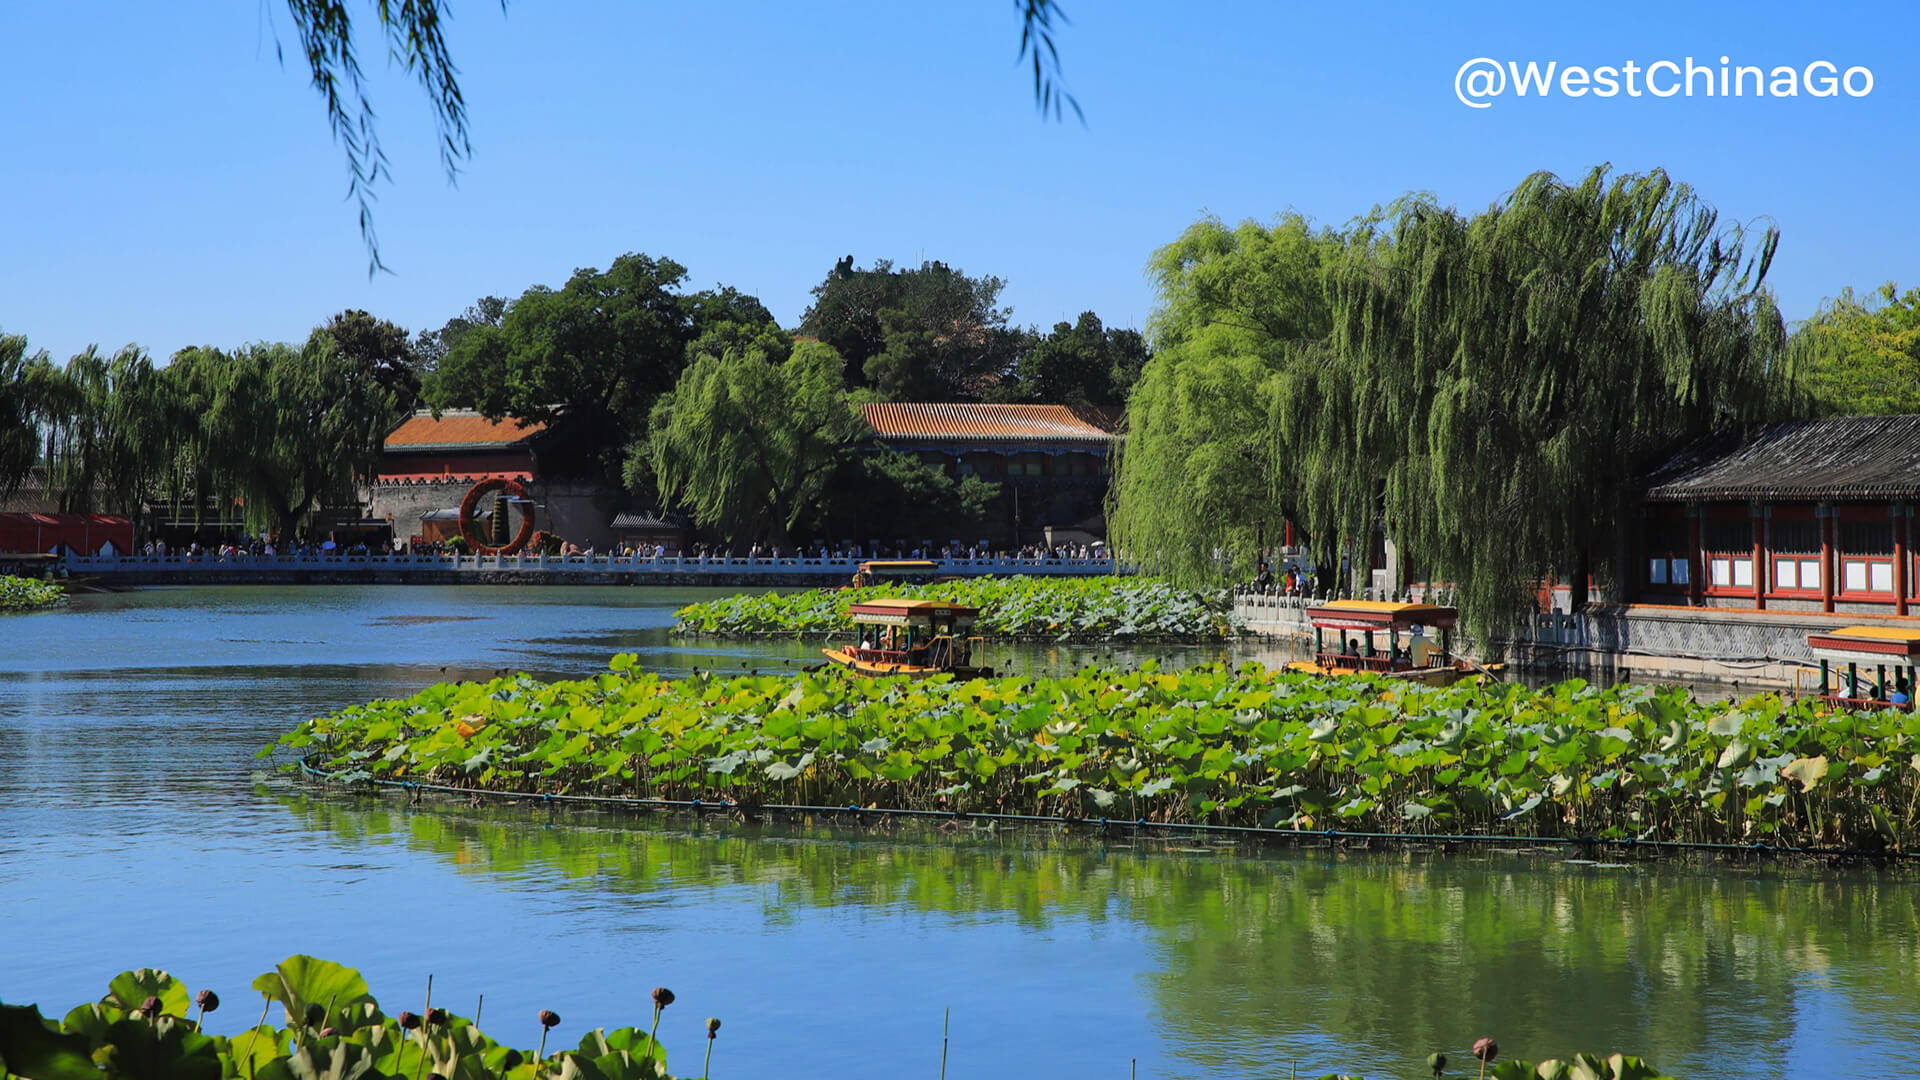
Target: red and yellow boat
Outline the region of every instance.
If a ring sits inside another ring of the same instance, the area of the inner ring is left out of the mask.
[[[1496,674],[1500,666],[1486,667],[1451,654],[1451,633],[1457,625],[1458,609],[1433,605],[1365,600],[1338,600],[1306,610],[1315,636],[1314,658],[1290,663],[1288,669],[1324,675],[1374,674],[1437,686],[1449,685],[1465,677]],[[1429,631],[1437,632],[1437,639],[1428,637]],[[1404,647],[1400,641],[1403,634],[1408,638]]]
[[[858,644],[823,651],[827,661],[858,675],[924,678],[947,673],[957,678],[990,677],[993,670],[978,663],[984,652],[982,638],[966,634],[980,615],[977,608],[929,600],[884,598],[852,604],[848,613],[862,634]]]
[[[1920,629],[1882,625],[1859,625],[1808,634],[1807,644],[1814,657],[1820,661],[1818,699],[1849,709],[1874,709],[1891,708],[1912,711],[1916,682],[1916,665],[1920,665]]]

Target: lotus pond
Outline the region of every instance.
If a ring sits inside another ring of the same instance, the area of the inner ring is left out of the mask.
[[[64,586],[57,583],[9,575],[0,575],[0,612],[33,610],[58,604],[65,596]]]
[[[436,686],[411,697],[356,706],[300,724],[276,746],[344,780],[412,780],[492,791],[1000,813],[1411,834],[1499,834],[1886,850],[1911,846],[1920,804],[1920,717],[1902,712],[1835,714],[1765,694],[1737,702],[1696,703],[1685,689],[1630,686],[1600,689],[1575,680],[1540,689],[1505,683],[1434,688],[1381,679],[1330,680],[1248,664],[1161,672],[1154,663],[1132,671],[1092,667],[1067,676],[968,681],[854,678],[836,670],[781,676],[667,678],[635,670],[636,656],[623,653],[598,677],[545,683],[524,676]]]
[[[902,597],[937,600],[982,609],[975,631],[989,638],[1092,642],[1173,641],[1219,641],[1233,636],[1231,596],[1224,591],[1202,592],[1178,589],[1155,580],[1126,577],[987,577],[916,586],[886,584],[858,589],[820,589],[735,595],[690,604],[677,612],[676,633],[750,637],[781,636],[821,640],[852,637],[847,612],[851,603],[879,597]]]
[[[937,1077],[943,1010],[953,1009],[948,1076],[1095,1075],[1210,1079],[1329,1072],[1424,1078],[1427,1054],[1445,1049],[1451,1076],[1472,1075],[1471,1040],[1494,1035],[1504,1060],[1624,1049],[1684,1077],[1920,1074],[1920,893],[1909,876],[1864,868],[1817,871],[1765,862],[1609,866],[1569,859],[1565,847],[1516,844],[1450,856],[1122,840],[986,829],[850,831],[802,821],[746,827],[722,822],[325,794],[262,769],[254,751],[304,721],[378,698],[404,699],[446,679],[486,682],[505,667],[551,680],[608,678],[608,656],[633,651],[639,671],[776,669],[810,651],[790,641],[720,642],[671,638],[672,614],[699,594],[617,589],[182,588],[74,598],[62,611],[0,620],[0,999],[57,1011],[98,999],[111,973],[142,965],[169,970],[229,999],[207,1022],[210,1034],[242,1034],[261,1014],[250,984],[278,958],[306,954],[353,963],[387,1009],[419,1008],[429,973],[436,1003],[467,1017],[484,993],[481,1030],[523,1053],[538,1047],[541,1008],[562,1016],[545,1049],[574,1048],[593,1027],[650,1026],[652,986],[680,994],[659,1030],[675,1073],[699,1075],[705,1016],[722,1016],[714,1076]],[[1070,673],[1093,656],[1064,649],[1028,651],[1034,674]],[[1158,650],[1164,669],[1216,656],[1212,650]]]

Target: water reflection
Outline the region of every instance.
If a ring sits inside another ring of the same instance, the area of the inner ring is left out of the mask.
[[[1120,1074],[1137,1055],[1143,1076],[1275,1076],[1296,1060],[1303,1076],[1346,1067],[1371,1075],[1413,1075],[1426,1052],[1493,1032],[1511,1053],[1539,1055],[1580,1047],[1637,1049],[1670,1070],[1710,1076],[1919,1073],[1920,918],[1913,886],[1873,875],[1568,866],[1547,858],[1169,852],[1029,834],[852,835],[821,830],[675,826],[531,812],[322,799],[279,781],[257,786],[255,751],[301,719],[373,697],[407,695],[433,682],[523,668],[544,677],[595,673],[620,649],[661,671],[779,669],[814,661],[811,645],[672,640],[673,608],[710,593],[626,588],[325,587],[172,589],[79,598],[69,611],[0,620],[0,997],[65,1004],[91,997],[123,966],[164,965],[243,1000],[251,977],[293,951],[332,956],[365,968],[378,994],[405,997],[431,971],[450,1002],[485,994],[506,1035],[532,1045],[538,1008],[601,1024],[646,1018],[650,986],[670,981],[688,1008],[670,1046],[698,1046],[705,1014],[728,1020],[717,1058],[742,1075],[889,1076],[937,1071],[941,1009],[954,1007],[953,1075]],[[1248,657],[1242,650],[1026,648],[1009,652],[1021,670],[1066,670],[1094,659],[1183,663]]]
[[[1442,856],[1413,853],[1250,852],[1218,847],[1211,855],[1144,841],[1119,847],[1038,832],[910,831],[880,836],[819,828],[649,822],[619,815],[439,803],[417,811],[373,799],[288,793],[279,798],[303,824],[351,850],[391,844],[448,861],[463,875],[511,877],[542,872],[583,893],[659,897],[758,889],[766,918],[780,924],[812,909],[869,909],[900,920],[931,913],[963,922],[1005,918],[1042,936],[1064,924],[1131,923],[1147,934],[1155,968],[1143,974],[1168,1053],[1195,1075],[1258,1075],[1288,1060],[1395,1075],[1436,1047],[1456,1047],[1473,1033],[1497,1032],[1509,1053],[1543,1057],[1577,1048],[1634,1049],[1689,1075],[1737,1076],[1786,1069],[1801,1052],[1818,1052],[1822,1072],[1920,1066],[1909,1030],[1920,1017],[1920,894],[1906,878],[1643,864],[1605,869],[1545,855]],[[1810,1027],[1808,1016],[1847,1015],[1844,1029]]]

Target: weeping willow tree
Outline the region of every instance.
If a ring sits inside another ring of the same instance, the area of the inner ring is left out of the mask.
[[[41,426],[46,388],[58,375],[43,351],[29,352],[27,338],[19,335],[0,334],[0,499],[6,499],[20,489],[40,460]]]
[[[1249,226],[1231,234],[1206,221],[1156,258],[1163,303],[1154,328],[1170,339],[1142,379],[1117,489],[1115,525],[1137,559],[1180,580],[1220,572],[1211,552],[1245,550],[1251,525],[1284,512],[1306,529],[1323,561],[1332,549],[1356,553],[1377,527],[1386,530],[1422,577],[1457,584],[1466,616],[1479,635],[1499,634],[1532,605],[1534,592],[1549,577],[1572,583],[1581,602],[1590,571],[1604,584],[1610,576],[1595,558],[1619,551],[1636,475],[1691,436],[1780,414],[1791,406],[1784,326],[1764,282],[1778,234],[1725,223],[1691,189],[1660,172],[1615,176],[1602,166],[1571,185],[1545,173],[1530,176],[1502,202],[1473,217],[1415,195],[1342,234],[1313,234],[1300,222],[1292,234],[1324,241],[1318,259],[1288,263],[1302,272],[1278,274],[1252,255]],[[1192,378],[1178,369],[1197,356],[1264,363],[1267,376],[1213,419],[1178,407]],[[1239,455],[1248,471],[1232,499],[1197,466]],[[1326,311],[1325,336],[1312,321],[1289,323],[1260,312]],[[1254,450],[1253,402],[1266,406],[1265,451]]]
[[[631,447],[626,476],[633,486],[649,468],[664,499],[687,508],[699,525],[717,527],[731,539],[768,538],[784,546],[801,515],[815,506],[837,462],[863,430],[861,417],[844,388],[842,356],[826,343],[784,340],[778,333],[763,333],[758,340],[698,356],[652,409],[649,437]]]
[[[1157,252],[1149,268],[1161,298],[1149,327],[1157,348],[1129,399],[1125,438],[1109,507],[1109,529],[1116,544],[1141,567],[1189,584],[1215,583],[1248,570],[1262,542],[1269,543],[1301,498],[1289,451],[1272,436],[1277,392],[1292,379],[1327,366],[1334,317],[1327,275],[1343,262],[1349,243],[1367,240],[1364,228],[1351,235],[1315,228],[1299,215],[1288,215],[1269,227],[1247,222],[1231,229],[1211,217],[1192,226],[1178,240]]]

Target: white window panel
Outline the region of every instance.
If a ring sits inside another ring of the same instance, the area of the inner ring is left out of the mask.
[[[1710,583],[1715,586],[1728,586],[1732,584],[1731,560],[1727,558],[1712,558],[1710,562]]]
[[[1820,562],[1816,559],[1805,559],[1799,561],[1799,588],[1809,590],[1821,589]]]
[[[1751,588],[1753,584],[1753,563],[1751,557],[1732,560],[1733,584],[1737,587]]]
[[[1848,560],[1843,563],[1843,586],[1846,591],[1865,591],[1867,587],[1867,564],[1857,560]]]
[[[1880,592],[1893,592],[1893,566],[1889,563],[1876,563],[1870,564],[1870,584],[1873,591]]]
[[[1796,572],[1797,564],[1794,560],[1786,559],[1776,559],[1774,563],[1775,575],[1775,589],[1794,589],[1798,587],[1797,582],[1798,578]]]

